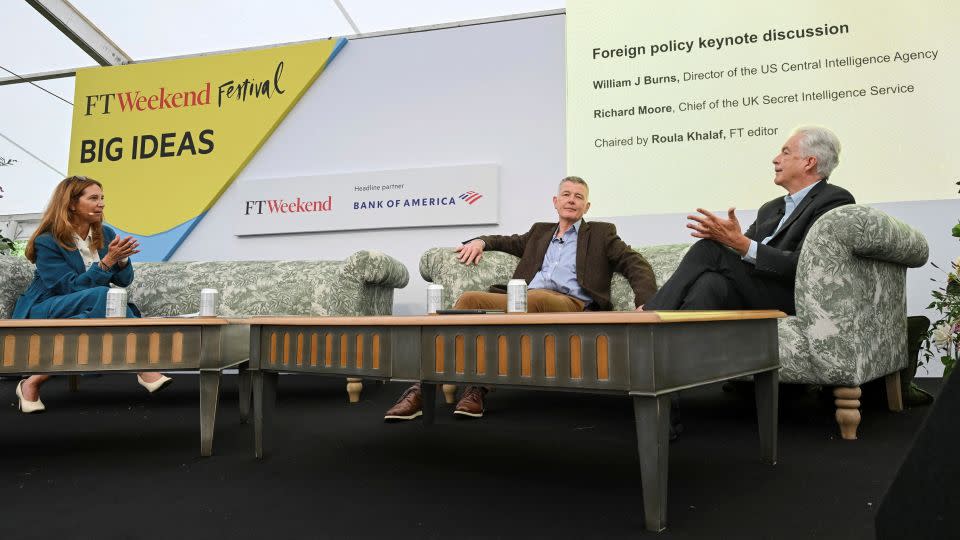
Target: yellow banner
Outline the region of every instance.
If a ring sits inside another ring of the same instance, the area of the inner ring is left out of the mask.
[[[89,176],[103,183],[108,202],[107,221],[117,229],[140,236],[155,236],[160,244],[149,250],[166,258],[227,187],[347,40],[338,39],[243,52],[123,66],[77,70],[69,167],[70,173]]]

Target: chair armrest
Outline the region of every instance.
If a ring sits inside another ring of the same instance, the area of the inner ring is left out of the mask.
[[[926,239],[920,231],[876,209],[859,204],[837,208],[822,217],[826,218],[831,214],[830,219],[842,220],[846,226],[846,240],[849,244],[854,255],[867,258],[893,263],[912,268],[920,267],[928,261],[929,249]]]
[[[340,274],[366,284],[390,288],[403,288],[409,283],[409,273],[406,267],[399,261],[390,256],[378,251],[361,250],[347,257],[340,270]]]
[[[337,273],[338,279],[331,286],[332,294],[327,297],[329,306],[328,313],[332,315],[348,316],[371,315],[392,315],[394,289],[406,286],[409,281],[409,273],[406,267],[397,260],[381,252],[363,250],[352,254],[344,260]]]
[[[0,319],[10,318],[13,313],[14,307],[20,295],[24,293],[32,282],[35,266],[23,257],[8,255],[0,255]]]
[[[520,258],[506,253],[494,251],[485,251],[478,265],[467,265],[460,263],[457,253],[449,247],[427,249],[420,258],[420,273],[424,280],[444,286],[444,307],[450,308],[464,291],[483,291],[495,284],[505,284],[512,277]]]

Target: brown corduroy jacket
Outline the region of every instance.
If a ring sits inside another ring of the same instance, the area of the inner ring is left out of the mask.
[[[612,309],[610,297],[610,282],[614,272],[619,272],[626,277],[634,292],[636,306],[642,305],[653,295],[657,288],[655,276],[650,265],[642,256],[621,240],[613,224],[602,222],[588,222],[584,219],[577,234],[576,275],[580,286],[594,301],[587,309],[608,311]],[[549,244],[558,227],[558,223],[535,223],[528,232],[521,235],[500,236],[496,235],[478,237],[486,243],[485,249],[506,252],[521,258],[513,276],[514,279],[523,279],[529,284],[541,268]]]

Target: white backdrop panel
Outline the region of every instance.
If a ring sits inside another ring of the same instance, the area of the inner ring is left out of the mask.
[[[361,248],[383,251],[403,262],[411,272],[411,285],[395,294],[395,314],[425,313],[425,282],[419,277],[419,256],[429,247],[454,245],[480,234],[525,232],[533,221],[556,219],[551,199],[564,172],[564,21],[561,15],[540,18],[351,41],[307,93],[173,256],[172,260],[315,259],[341,259]],[[426,229],[378,230],[242,237],[235,236],[235,192],[244,182],[265,178],[357,173],[365,171],[454,166],[485,162],[499,166],[500,226],[449,226]]]

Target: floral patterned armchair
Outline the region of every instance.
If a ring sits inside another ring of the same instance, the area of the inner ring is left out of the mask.
[[[799,259],[795,295],[797,314],[779,321],[780,382],[816,384],[834,387],[836,414],[843,438],[855,440],[860,419],[860,384],[882,377],[887,377],[888,406],[893,410],[901,410],[899,371],[907,366],[906,268],[924,265],[929,254],[926,240],[920,232],[874,208],[861,205],[849,205],[832,210],[820,218],[809,231]],[[508,282],[518,261],[516,257],[500,252],[486,252],[479,266],[461,265],[450,248],[431,248],[420,259],[420,272],[424,279],[444,286],[446,308],[466,290],[484,290],[492,284]],[[635,247],[651,263],[659,285],[671,276],[690,244]],[[610,285],[615,310],[633,310],[633,295],[625,278],[616,273]]]

